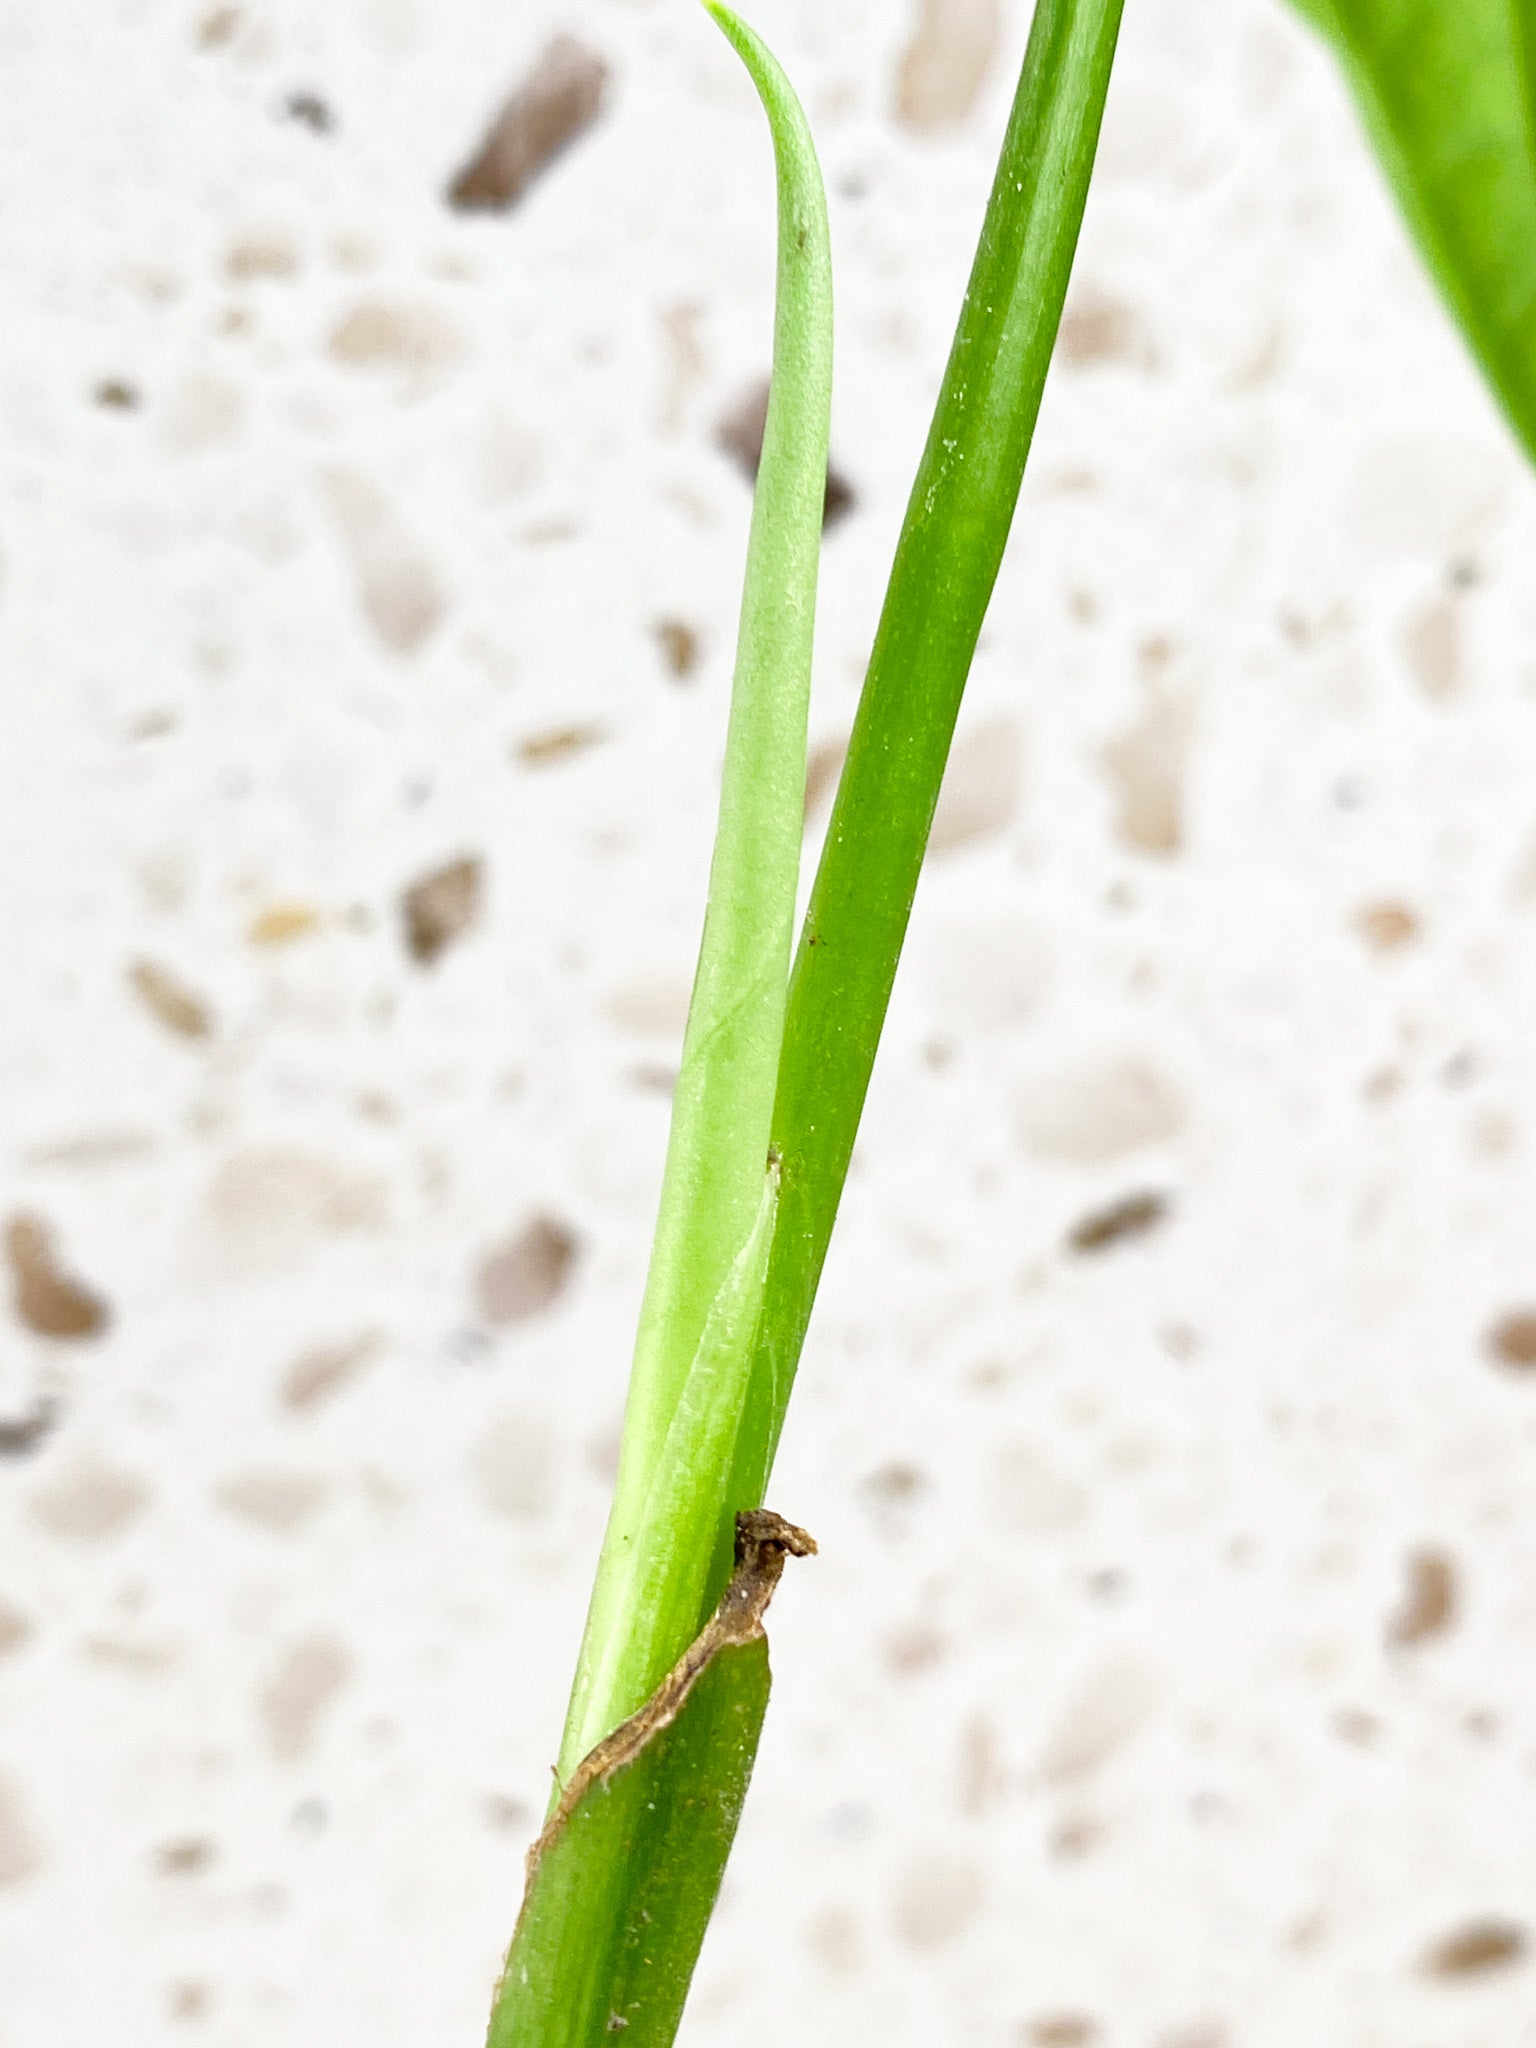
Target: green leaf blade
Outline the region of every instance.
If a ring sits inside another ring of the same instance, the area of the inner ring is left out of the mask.
[[[1296,0],[1336,47],[1368,131],[1423,256],[1520,442],[1536,462],[1536,117],[1532,103],[1532,51],[1536,44],[1536,6],[1524,0]]]
[[[830,241],[823,185],[808,125],[786,76],[758,37],[724,6],[705,0],[709,11],[743,59],[767,113],[777,174],[778,246],[773,375],[749,541],[717,835],[704,930],[677,1087],[655,1239],[632,1370],[617,1484],[560,1754],[561,1777],[645,1698],[699,1625],[715,1531],[728,1517],[729,1448],[745,1396],[756,1307],[741,1336],[724,1450],[712,1463],[696,1454],[685,1462],[683,1487],[663,1507],[654,1481],[707,1325],[760,1212],[784,1019],[802,835],[807,722],[830,417],[832,350]],[[635,1602],[636,1573],[642,1569],[662,1604]]]
[[[1536,165],[1536,0],[1507,0],[1513,19],[1519,88],[1526,124],[1527,142],[1532,162]]]

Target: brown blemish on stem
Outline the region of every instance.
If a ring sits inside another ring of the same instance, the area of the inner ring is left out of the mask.
[[[695,1684],[721,1650],[750,1645],[764,1634],[764,1618],[783,1571],[785,1557],[815,1555],[817,1546],[809,1534],[768,1509],[740,1512],[736,1519],[735,1569],[712,1617],[643,1705],[587,1753],[568,1781],[546,1826],[527,1854],[527,1878],[530,1891],[542,1856],[551,1847],[590,1788],[636,1760],[652,1741],[678,1718]]]

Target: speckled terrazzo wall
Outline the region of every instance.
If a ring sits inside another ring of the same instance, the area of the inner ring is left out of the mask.
[[[9,2],[0,6],[0,824],[5,1315],[0,1327],[0,2048],[148,2048],[476,2042],[553,1750],[608,1486],[707,857],[771,285],[770,165],[753,98],[716,32],[688,1]],[[962,2042],[1040,2048],[1521,2048],[1536,2018],[1536,489],[1419,274],[1327,62],[1272,0],[1131,0],[1097,184],[1018,529],[980,656],[876,1087],[772,1499],[821,1539],[775,1608],[776,1697],[753,1798],[684,2037],[693,2043]],[[840,270],[840,361],[810,817],[814,847],[1028,23],[1019,0],[761,0],[755,16],[802,85],[824,150]]]

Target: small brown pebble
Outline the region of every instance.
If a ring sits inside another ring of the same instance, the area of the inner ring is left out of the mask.
[[[465,855],[418,879],[402,893],[401,904],[407,950],[418,965],[430,966],[478,921],[483,899],[484,865],[478,857]]]
[[[248,234],[233,244],[227,254],[225,263],[226,273],[232,281],[285,280],[293,277],[299,269],[298,252],[286,236],[270,232]]]
[[[319,94],[309,90],[299,90],[289,95],[283,106],[283,117],[309,128],[313,134],[322,136],[331,134],[336,128],[335,114],[329,105]]]
[[[129,968],[128,978],[133,990],[158,1021],[173,1034],[190,1039],[206,1038],[212,1030],[212,1018],[208,1004],[170,972],[150,960],[140,959]]]
[[[231,1476],[216,1489],[216,1499],[225,1510],[276,1535],[291,1534],[312,1518],[322,1505],[328,1490],[324,1481],[314,1476],[278,1468],[258,1467]]]
[[[972,1717],[962,1730],[959,1743],[958,1802],[962,1813],[973,1816],[985,1812],[1002,1798],[1007,1788],[1007,1777],[996,1732],[989,1720],[979,1714]]]
[[[537,1217],[480,1263],[474,1288],[480,1314],[487,1323],[504,1327],[548,1310],[566,1290],[578,1250],[578,1238],[568,1226],[546,1216]]]
[[[44,1395],[37,1398],[25,1414],[0,1420],[0,1457],[17,1457],[29,1455],[41,1446],[55,1426],[59,1416],[59,1404],[54,1398]]]
[[[98,381],[92,394],[95,403],[102,408],[112,410],[135,410],[141,402],[140,393],[135,386],[123,379],[111,378]]]
[[[1407,667],[1426,694],[1437,701],[1456,695],[1463,682],[1462,622],[1460,607],[1452,598],[1436,598],[1410,620],[1404,630],[1402,644]]]
[[[1075,1861],[1096,1851],[1108,1839],[1108,1828],[1102,1820],[1091,1814],[1075,1813],[1062,1820],[1052,1833],[1048,1842],[1049,1854],[1062,1860]]]
[[[653,629],[655,639],[669,673],[678,681],[687,680],[696,670],[700,654],[700,639],[695,628],[675,617],[658,620]]]
[[[525,765],[537,768],[547,767],[585,751],[602,741],[602,729],[590,725],[574,724],[555,727],[527,737],[518,744],[517,757]]]
[[[678,1077],[677,1069],[658,1062],[654,1063],[642,1063],[630,1069],[629,1078],[631,1085],[640,1092],[669,1098],[674,1094]]]
[[[208,1869],[214,1861],[217,1853],[214,1843],[206,1837],[187,1836],[175,1838],[158,1846],[153,1855],[154,1866],[161,1875],[179,1877],[198,1875]]]
[[[1069,1233],[1068,1244],[1072,1251],[1081,1254],[1097,1253],[1123,1242],[1147,1235],[1167,1219],[1170,1207],[1168,1197],[1155,1191],[1143,1191],[1125,1196],[1080,1220]]]
[[[32,1499],[32,1513],[47,1533],[64,1540],[87,1543],[105,1542],[116,1538],[143,1514],[149,1502],[149,1489],[135,1474],[89,1459],[77,1459],[74,1463],[54,1472],[44,1487]]]
[[[1086,1782],[1127,1749],[1149,1722],[1157,1703],[1157,1677],[1148,1666],[1124,1653],[1106,1660],[1085,1678],[1056,1714],[1039,1752],[1036,1771],[1043,1784],[1065,1787]]]
[[[922,0],[914,33],[900,61],[897,77],[896,114],[901,125],[916,133],[928,135],[953,130],[962,125],[977,102],[996,57],[1001,38],[1002,18],[998,0]]]
[[[940,857],[980,844],[1004,832],[1013,818],[1019,796],[1022,750],[1019,729],[1010,719],[991,719],[960,737],[952,747],[930,828],[927,849],[929,857]]]
[[[433,554],[383,490],[365,476],[337,468],[326,474],[325,492],[343,553],[350,569],[360,613],[381,644],[393,654],[407,659],[421,651],[439,630],[450,609],[451,593]],[[447,331],[432,324],[398,319],[385,308],[360,313],[332,338],[339,343],[347,332],[360,351],[350,361],[426,367],[442,358],[436,352]]]
[[[1328,1933],[1328,1920],[1320,1910],[1304,1914],[1292,1924],[1285,1937],[1285,1946],[1295,1954],[1304,1955],[1314,1953],[1321,1945]]]
[[[567,34],[551,40],[536,66],[502,106],[475,154],[454,177],[447,191],[448,204],[459,210],[506,210],[518,202],[530,185],[597,121],[604,107],[609,79],[608,67],[602,58]]]
[[[20,1794],[8,1778],[0,1775],[0,1891],[20,1883],[35,1873],[43,1861],[42,1847],[34,1831]]]
[[[893,1672],[904,1677],[913,1676],[933,1668],[944,1659],[948,1648],[946,1638],[936,1629],[925,1623],[918,1622],[896,1630],[887,1640],[885,1652],[887,1661]]]
[[[325,1715],[352,1673],[353,1661],[345,1647],[329,1637],[313,1636],[294,1643],[277,1662],[257,1701],[271,1750],[279,1760],[293,1761],[312,1749]]]
[[[207,1190],[205,1209],[210,1241],[221,1256],[257,1266],[280,1264],[307,1242],[377,1227],[386,1217],[386,1191],[382,1181],[289,1146],[253,1147],[233,1154],[218,1167]]]
[[[907,1945],[920,1951],[929,1951],[957,1937],[971,1924],[983,1904],[983,1884],[981,1868],[968,1860],[931,1854],[911,1864],[897,1885],[892,1907],[892,1919],[897,1935]]]
[[[292,1414],[306,1414],[322,1405],[354,1380],[379,1347],[375,1333],[368,1333],[348,1342],[316,1347],[301,1354],[294,1362],[283,1380],[280,1395],[283,1406]]]
[[[1185,786],[1195,730],[1193,701],[1187,694],[1166,689],[1162,682],[1168,658],[1157,658],[1156,649],[1166,644],[1154,639],[1142,649],[1142,671],[1148,689],[1137,718],[1105,744],[1099,757],[1113,797],[1115,831],[1122,842],[1137,854],[1170,859],[1182,850],[1185,834]]]
[[[21,1321],[39,1335],[60,1339],[98,1337],[107,1327],[111,1315],[104,1299],[61,1268],[55,1255],[53,1230],[39,1218],[24,1214],[13,1217],[6,1230],[6,1247],[12,1274],[14,1306]]]
[[[1364,907],[1357,914],[1355,923],[1360,936],[1372,951],[1385,955],[1402,951],[1423,936],[1420,916],[1409,906],[1395,901],[1381,901]]]
[[[1407,1561],[1407,1587],[1403,1603],[1388,1623],[1387,1636],[1389,1646],[1400,1648],[1415,1646],[1445,1634],[1455,1622],[1458,1602],[1455,1566],[1447,1553],[1424,1548],[1411,1554]]]
[[[807,1944],[818,1961],[826,1968],[840,1975],[850,1975],[859,1968],[863,1943],[859,1920],[851,1909],[834,1906],[813,1921],[807,1931]]]
[[[1346,1708],[1338,1711],[1333,1718],[1333,1726],[1340,1739],[1357,1748],[1368,1748],[1374,1744],[1381,1731],[1380,1719],[1367,1711],[1355,1708]]]
[[[720,419],[715,432],[716,444],[737,466],[748,481],[755,482],[760,463],[769,407],[770,383],[765,378],[748,386]],[[823,528],[829,528],[853,509],[857,501],[853,487],[837,469],[829,465],[824,502]]]
[[[242,14],[239,7],[232,5],[219,5],[209,9],[201,18],[196,29],[196,39],[199,49],[210,50],[226,47],[233,41],[241,26]]]
[[[137,1640],[102,1634],[91,1634],[82,1639],[81,1649],[90,1660],[112,1670],[143,1676],[151,1676],[170,1669],[176,1661],[177,1652],[174,1645],[164,1642]]]
[[[660,320],[665,369],[664,386],[660,411],[660,423],[664,432],[673,436],[682,427],[690,396],[705,374],[707,360],[700,332],[704,309],[696,300],[685,300],[672,303],[661,311]]]
[[[1513,1310],[1495,1323],[1487,1336],[1488,1347],[1497,1361],[1518,1371],[1526,1371],[1536,1368],[1536,1307]]]
[[[865,1485],[870,1494],[887,1503],[905,1503],[914,1500],[924,1489],[927,1480],[921,1469],[909,1461],[897,1460],[878,1468],[867,1477]]]
[[[717,424],[715,437],[717,446],[732,460],[750,481],[755,481],[760,463],[768,409],[770,385],[766,378],[755,382],[739,395]]]
[[[498,1832],[522,1832],[531,1828],[535,1820],[534,1810],[528,1802],[516,1796],[498,1792],[485,1794],[481,1804],[482,1813],[488,1825]]]
[[[1025,2024],[1020,2038],[1031,2048],[1093,2048],[1101,2036],[1095,2022],[1081,2014],[1059,2014],[1047,2016]]]
[[[349,310],[332,329],[327,344],[331,358],[349,368],[367,371],[439,371],[451,364],[463,350],[463,337],[432,306],[366,299]],[[364,507],[361,516],[366,521],[376,517],[372,507]]]
[[[835,736],[812,745],[808,755],[805,798],[805,815],[807,824],[829,805],[842,772],[848,749],[848,736]]]
[[[1490,1917],[1472,1920],[1433,1943],[1425,1953],[1420,1966],[1422,1974],[1439,1979],[1456,1980],[1481,1976],[1513,1966],[1525,1959],[1531,1943],[1528,1928],[1517,1922]]]
[[[1059,328],[1058,352],[1064,365],[1076,369],[1110,365],[1145,367],[1151,354],[1139,315],[1131,304],[1089,285],[1078,287],[1066,305]]]
[[[33,1624],[23,1611],[0,1595],[0,1659],[21,1649],[31,1638],[34,1632]]]
[[[823,512],[823,529],[828,531],[856,508],[857,500],[853,487],[839,470],[829,467],[825,489]]]
[[[196,2022],[206,2018],[212,2009],[212,1995],[208,1985],[195,1982],[181,1982],[170,1986],[167,1996],[167,2009],[172,2020],[184,2022]]]
[[[247,940],[253,946],[264,949],[275,949],[309,936],[319,928],[319,914],[313,905],[296,901],[279,901],[266,907],[254,916],[247,927]]]

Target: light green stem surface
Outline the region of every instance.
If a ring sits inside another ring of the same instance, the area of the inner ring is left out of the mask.
[[[724,6],[704,1],[752,75],[768,115],[777,162],[778,266],[772,386],[753,510],[719,817],[708,903],[675,1100],[657,1227],[633,1364],[618,1478],[560,1756],[560,1777],[643,1701],[692,1635],[724,1494],[757,1317],[741,1298],[743,1249],[759,1224],[784,1017],[803,820],[806,732],[830,410],[832,342],[830,252],[824,191],[806,119],[781,69],[759,39]],[[677,1467],[674,1420],[707,1350],[710,1411],[704,1426],[726,1446],[714,1466],[695,1455],[658,1491],[658,1471]],[[735,1351],[726,1357],[717,1348],[728,1325]]]

